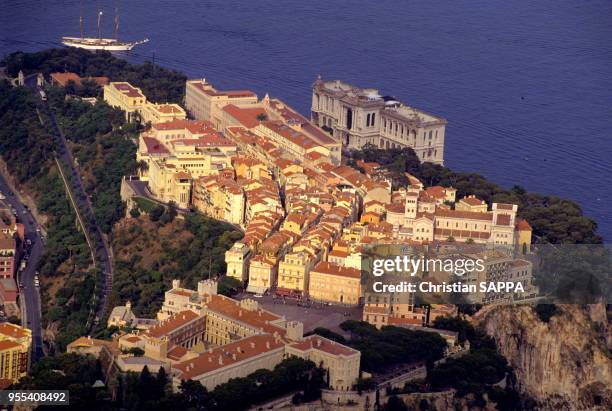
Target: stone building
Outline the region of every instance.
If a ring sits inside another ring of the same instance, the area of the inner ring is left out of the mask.
[[[360,148],[368,144],[381,148],[395,148],[410,147],[415,151],[421,161],[443,164],[446,120],[404,104],[389,96],[381,96],[376,88],[359,88],[339,80],[325,81],[319,78],[314,82],[312,97],[312,119],[315,124],[329,131],[348,148]]]

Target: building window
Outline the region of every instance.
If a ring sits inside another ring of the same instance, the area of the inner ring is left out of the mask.
[[[375,113],[372,113],[371,116],[371,126],[375,126]]]
[[[352,129],[353,113],[351,108],[347,108],[346,125],[347,129],[351,130]]]

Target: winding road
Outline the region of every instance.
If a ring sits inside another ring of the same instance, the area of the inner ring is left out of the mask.
[[[26,85],[33,90],[38,99],[37,104],[38,108],[45,113],[50,120],[49,129],[56,141],[56,158],[63,166],[65,177],[68,181],[69,199],[76,210],[79,221],[85,228],[86,239],[96,266],[101,270],[104,278],[102,290],[98,290],[96,312],[92,323],[87,324],[90,330],[102,317],[106,308],[107,299],[112,287],[113,270],[110,251],[96,220],[92,204],[85,191],[65,136],[58,125],[54,112],[49,106],[46,99],[42,99],[39,86],[37,86],[35,77],[26,78]]]

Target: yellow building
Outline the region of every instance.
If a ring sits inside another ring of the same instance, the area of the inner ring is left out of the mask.
[[[104,86],[104,99],[109,105],[119,108],[125,112],[126,118],[129,121],[135,118],[137,112],[143,124],[149,123],[153,124],[169,122],[175,120],[182,120],[186,119],[186,113],[184,109],[177,104],[157,104],[148,101],[141,89],[133,86],[127,82],[112,82]]]
[[[516,218],[515,228],[516,236],[515,234],[516,242],[517,246],[521,248],[525,248],[525,251],[529,251],[531,245],[532,239],[532,228],[526,220]]]
[[[234,224],[242,225],[244,221],[245,201],[245,195],[243,190],[234,180],[217,175],[213,175],[205,177],[200,177],[194,181],[193,192],[193,204],[197,209],[214,218],[227,221]]]
[[[317,301],[351,305],[358,305],[361,295],[361,278],[360,271],[353,268],[343,267],[327,262],[320,262],[310,271],[309,292],[310,299]]]
[[[249,275],[249,279],[247,291],[255,293],[264,293],[272,287],[276,279],[276,275],[278,267],[278,262],[276,258],[269,258],[263,255],[259,254],[250,260],[248,273]]]
[[[133,119],[136,112],[140,113],[143,108],[147,103],[147,99],[140,89],[133,86],[126,82],[112,82],[104,87],[103,91],[104,95],[104,101],[110,105],[119,108],[125,112],[127,121],[129,121]]]
[[[251,252],[250,248],[243,243],[237,241],[225,254],[225,260],[227,267],[227,275],[244,282],[248,279],[248,269]]]
[[[302,294],[306,293],[309,282],[309,274],[314,265],[319,260],[308,251],[289,252],[279,264],[277,284],[277,289],[284,289],[290,291],[296,291]]]
[[[319,144],[304,134],[287,125],[280,121],[262,121],[252,130],[256,134],[268,138],[275,143],[281,148],[290,154],[299,159],[303,158],[307,154],[317,152],[329,158],[330,154],[329,149]]]
[[[471,195],[463,198],[458,201],[455,205],[455,210],[461,211],[480,212],[487,213],[488,209],[487,203],[473,195]]]
[[[285,349],[287,356],[295,356],[309,360],[322,367],[329,370],[329,384],[332,389],[346,391],[350,390],[356,384],[360,374],[360,352],[354,349],[341,344],[318,335],[311,335],[291,344],[287,345]]]
[[[0,323],[0,379],[16,382],[21,378],[26,376],[30,363],[30,356],[32,341],[32,335],[30,329],[9,323]]]
[[[216,89],[204,79],[200,80],[187,80],[186,85],[185,106],[192,116],[197,119],[210,121],[216,128],[221,129],[223,113],[221,109],[227,105],[231,104],[239,107],[253,105],[258,102],[257,96],[254,92],[247,90],[241,90],[221,91]]]
[[[258,370],[265,369],[271,370],[285,358],[295,356],[313,361],[327,370],[331,387],[337,390],[350,390],[357,381],[359,374],[360,352],[319,336],[303,337],[304,324],[297,321],[286,321],[285,317],[261,308],[256,300],[250,299],[236,300],[216,294],[216,282],[209,280],[198,282],[198,291],[181,288],[179,280],[173,280],[172,289],[166,292],[162,308],[158,313],[159,323],[143,332],[125,334],[113,341],[105,341],[82,337],[69,344],[67,351],[94,355],[102,361],[104,370],[117,370],[121,372],[141,372],[146,365],[153,373],[162,368],[171,376],[173,388],[177,391],[182,381],[189,380],[198,381],[209,390],[234,378],[244,377]],[[128,351],[134,348],[144,349],[144,356],[135,356]]]
[[[160,104],[148,103],[143,106],[141,113],[143,124],[149,123],[153,124],[162,123],[178,120],[186,120],[186,113],[184,109],[177,104]]]
[[[192,202],[193,181],[201,176],[207,176],[218,173],[222,170],[231,168],[231,158],[236,154],[236,145],[216,132],[208,122],[202,121],[180,120],[174,120],[169,122],[156,124],[149,130],[140,135],[137,156],[137,162],[143,162],[147,165],[139,171],[141,180],[148,182],[151,193],[157,198],[164,202],[174,201],[180,208],[188,208]],[[242,213],[239,207],[230,207],[231,218],[239,220]]]

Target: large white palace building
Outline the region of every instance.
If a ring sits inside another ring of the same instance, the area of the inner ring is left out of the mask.
[[[421,161],[443,164],[445,130],[446,120],[406,105],[388,96],[381,96],[376,88],[359,88],[338,80],[324,81],[318,78],[313,85],[311,115],[313,121],[320,127],[332,132],[334,137],[342,142],[346,148],[360,148],[367,144],[383,148],[411,147],[415,151]]]

